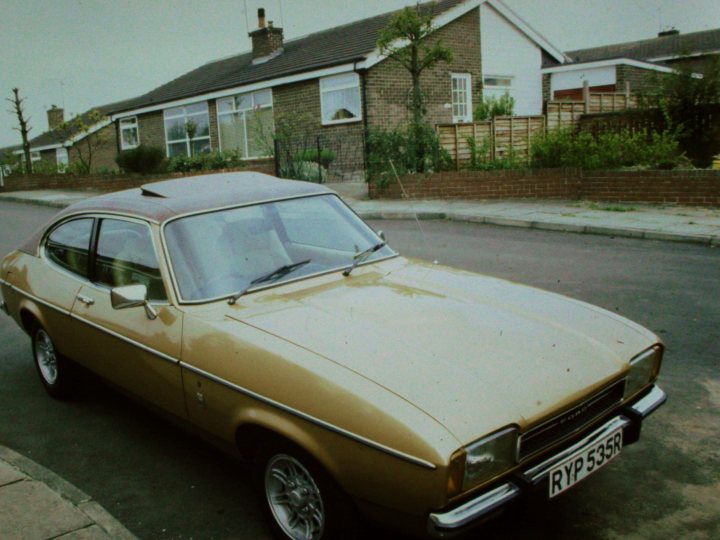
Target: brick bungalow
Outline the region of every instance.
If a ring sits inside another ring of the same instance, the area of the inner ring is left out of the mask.
[[[644,91],[654,80],[653,74],[658,75],[670,74],[681,68],[690,68],[694,73],[703,74],[712,61],[720,56],[720,29],[681,34],[677,29],[660,32],[656,38],[614,44],[565,52],[571,62],[558,66],[548,66],[543,71],[545,99],[581,99],[583,83],[586,79],[592,92],[607,92],[624,91],[629,86],[631,91]]]
[[[47,112],[48,129],[43,133],[30,139],[31,159],[33,163],[45,163],[51,166],[57,166],[60,171],[69,164],[79,160],[78,152],[83,152],[87,156],[86,144],[89,138],[93,148],[92,165],[93,172],[118,169],[114,159],[122,146],[119,142],[117,126],[110,117],[112,111],[123,106],[125,102],[118,102],[93,108],[80,116],[89,129],[81,134],[70,129],[62,130],[58,129],[66,120],[64,110],[54,105]],[[6,149],[23,160],[23,151],[21,146]],[[99,122],[94,123],[90,120],[91,114],[96,109],[103,118]]]
[[[259,10],[258,28],[250,33],[252,50],[235,56],[210,62],[115,109],[111,116],[117,127],[119,146],[129,147],[140,143],[164,148],[168,157],[204,151],[236,149],[247,159],[262,157],[270,152],[263,137],[282,119],[305,112],[303,132],[342,142],[353,149],[354,160],[362,164],[363,138],[367,128],[394,127],[408,118],[409,75],[394,62],[383,57],[375,47],[380,30],[387,26],[391,12],[285,42],[282,29],[265,20],[264,10]],[[435,31],[431,39],[440,40],[454,52],[454,62],[439,65],[423,74],[429,123],[471,122],[473,107],[483,93],[489,95],[509,91],[517,101],[516,114],[541,114],[542,108],[541,67],[565,61],[564,55],[499,0],[443,0],[427,5],[433,9]],[[190,121],[197,128],[191,138],[184,126]]]

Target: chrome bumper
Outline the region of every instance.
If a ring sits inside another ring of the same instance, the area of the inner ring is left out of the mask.
[[[630,405],[626,406],[595,430],[578,441],[542,461],[517,472],[505,482],[446,512],[430,514],[428,520],[428,533],[435,538],[447,538],[465,531],[473,525],[479,523],[495,511],[500,509],[534,486],[545,480],[553,467],[572,454],[590,446],[607,435],[620,428],[633,432],[624,444],[630,444],[636,440],[639,433],[640,423],[667,400],[666,394],[657,386],[653,386],[647,394]]]

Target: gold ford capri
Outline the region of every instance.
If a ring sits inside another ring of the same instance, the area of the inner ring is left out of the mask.
[[[62,398],[71,392],[78,363],[139,399],[210,434],[219,443],[254,463],[255,479],[271,524],[279,539],[347,538],[357,533],[358,514],[419,536],[450,537],[486,520],[531,489],[557,496],[612,460],[639,437],[641,422],[667,399],[655,384],[664,348],[655,334],[615,314],[554,294],[489,277],[403,258],[326,187],[253,173],[231,173],[160,182],[88,200],[68,208],[1,263],[0,274],[4,310],[29,334],[40,380],[52,397]]]

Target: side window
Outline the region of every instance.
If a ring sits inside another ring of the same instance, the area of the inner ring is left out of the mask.
[[[65,269],[82,277],[87,277],[88,269],[88,255],[93,223],[93,218],[84,218],[70,221],[57,227],[49,235],[45,245],[46,256],[52,261]]]
[[[149,300],[165,300],[166,296],[149,228],[143,224],[133,222],[111,219],[103,219],[100,224],[95,261],[94,276],[97,283],[113,287],[135,284],[142,284],[147,286]]]

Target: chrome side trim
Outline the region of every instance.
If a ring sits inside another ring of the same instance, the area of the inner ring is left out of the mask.
[[[38,303],[61,313],[65,315],[70,315],[70,311],[52,304],[33,295],[27,292],[22,290],[15,286],[7,282],[2,282],[6,285],[12,290]]]
[[[558,453],[553,455],[544,461],[527,470],[522,472],[532,483],[536,484],[546,477],[552,468],[569,456],[587,446],[589,446],[598,440],[620,428],[624,428],[632,423],[629,419],[621,415],[614,417],[603,425],[576,443]]]
[[[224,386],[230,389],[288,413],[314,424],[370,447],[403,460],[432,470],[436,469],[435,465],[427,461],[394,449],[372,440],[366,438],[307,414],[262,395],[237,385],[194,366],[181,361],[180,366],[188,370]]]
[[[431,534],[435,531],[435,535],[442,534],[443,530],[447,532],[460,528],[469,523],[499,507],[509,502],[520,494],[520,488],[511,483],[506,483],[488,492],[481,495],[454,509],[444,513],[431,513],[429,517],[429,526]]]
[[[175,358],[143,344],[97,324],[79,316],[73,313],[69,315],[71,318],[94,328],[100,331],[108,334],[118,339],[156,356],[175,365],[179,364],[180,360]]]
[[[644,419],[652,413],[659,407],[667,401],[667,394],[661,389],[658,386],[654,385],[648,394],[629,407],[631,410],[641,418]]]

